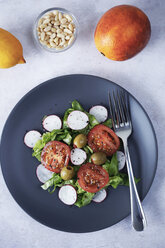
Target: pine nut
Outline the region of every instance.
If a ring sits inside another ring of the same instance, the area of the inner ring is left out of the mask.
[[[41,40],[44,41],[45,35],[45,33],[43,31],[41,34]]]
[[[50,37],[52,38],[52,39],[56,37],[56,34],[54,33],[52,34],[51,35]]]
[[[61,24],[59,23],[61,22],[57,21],[53,24],[57,26]]]
[[[39,26],[43,23],[44,20],[45,19],[41,18],[38,23],[38,27]]]
[[[55,16],[60,12],[58,10],[54,10],[53,13]]]
[[[47,42],[45,41],[41,41],[40,39],[40,43],[44,45],[47,45]]]
[[[60,26],[60,28],[63,32],[64,27]]]
[[[55,43],[51,41],[50,44],[52,47],[56,47],[56,44]]]
[[[66,18],[62,18],[61,21],[62,24],[64,24],[68,21],[67,20]]]
[[[39,26],[41,27],[39,28],[43,28],[42,29],[46,27],[47,26],[43,24]]]
[[[49,19],[51,17],[49,15],[45,15],[44,18],[45,19]]]
[[[64,29],[64,31],[65,33],[72,34],[71,30],[67,29]]]
[[[70,23],[68,26],[69,29],[73,32],[74,29],[72,24]]]
[[[53,32],[54,32],[58,31],[54,28],[51,28],[52,33]]]
[[[61,27],[66,28],[69,26],[66,24],[62,24]]]
[[[58,21],[59,20],[58,13],[55,17],[55,21]]]
[[[69,40],[70,38],[71,37],[67,35],[65,38],[65,40]]]
[[[72,20],[72,17],[70,15],[66,14],[62,15],[65,17],[66,17],[69,22],[73,21]]]
[[[54,28],[59,29],[59,26],[54,25]]]
[[[50,38],[49,37],[47,34],[45,37],[45,41],[46,41]]]
[[[48,24],[50,21],[50,19],[45,19],[43,22],[43,24]]]
[[[56,33],[62,33],[62,30],[61,29],[57,29]]]
[[[59,42],[59,40],[57,36],[54,40],[54,41],[56,44],[57,46]]]
[[[60,47],[56,47],[56,50],[62,50],[64,48]]]
[[[59,33],[58,32],[57,37],[62,38],[66,37],[62,34],[60,33]]]
[[[65,42],[65,40],[62,40],[59,45],[62,46],[64,46]]]
[[[68,42],[68,45],[72,45],[71,44],[74,40],[74,36],[72,36]]]
[[[60,11],[58,16],[59,20],[60,22],[62,19],[62,13]]]
[[[51,35],[53,34],[50,32],[45,33],[50,36]]]
[[[46,32],[50,30],[52,29],[50,28],[52,27],[48,26],[43,30]]]

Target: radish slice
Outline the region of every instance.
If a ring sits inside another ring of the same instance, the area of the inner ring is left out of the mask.
[[[64,204],[69,205],[73,205],[77,200],[77,193],[74,187],[70,185],[65,185],[61,187],[59,191],[59,195],[58,193],[59,198]]]
[[[99,123],[103,122],[107,119],[108,115],[108,111],[107,110],[104,106],[98,105],[94,106],[89,110],[89,113],[95,117]]]
[[[100,203],[101,202],[106,198],[107,194],[106,190],[105,189],[101,189],[103,190],[98,191],[95,195],[92,200],[97,203]]]
[[[118,165],[118,170],[122,170],[123,169],[125,165],[125,160],[126,162],[125,158],[125,154],[123,152],[119,151],[117,151],[117,155]]]
[[[87,155],[85,151],[81,149],[77,148],[73,149],[71,151],[71,160],[72,164],[76,165],[80,165],[87,159]]]
[[[38,165],[36,170],[36,174],[40,182],[44,183],[48,180],[53,176],[54,172],[50,171],[47,169],[41,164],[39,165]]]
[[[70,128],[74,130],[79,130],[83,129],[87,126],[89,122],[89,118],[88,117],[86,113],[85,115],[85,113],[81,111],[76,110],[74,111],[73,111],[69,114],[67,119],[67,123]]]
[[[24,141],[25,145],[29,147],[29,148],[33,148],[38,140],[40,140],[42,136],[41,135],[38,131],[34,130],[30,130],[32,131],[27,132],[24,137]]]
[[[50,115],[48,116],[43,120],[42,124],[44,129],[50,132],[54,130],[55,129],[61,129],[62,125],[61,119],[56,115]]]

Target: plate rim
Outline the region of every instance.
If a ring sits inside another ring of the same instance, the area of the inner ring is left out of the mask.
[[[141,108],[145,114],[149,123],[151,127],[154,139],[155,151],[155,164],[152,179],[146,192],[142,198],[141,201],[143,201],[150,190],[152,185],[155,178],[156,173],[158,165],[158,143],[156,133],[152,122],[148,114],[145,109],[142,105],[129,91],[122,86],[117,83],[114,82],[109,79],[91,74],[66,74],[68,75],[63,75],[52,78],[45,81],[32,88],[32,89],[23,95],[18,101],[9,113],[2,130],[2,132],[0,140],[0,160],[2,175],[6,185],[9,192],[12,197],[23,211],[29,215],[29,216],[37,221],[41,224],[46,226],[52,229],[70,233],[88,233],[95,232],[106,229],[112,227],[110,226],[103,228],[98,229],[94,231],[80,231],[74,232],[60,228],[55,228],[50,226],[43,222],[38,218],[31,215],[30,212],[20,205],[15,196],[11,193],[10,188],[6,179],[4,175],[5,174],[3,169],[4,165],[1,165],[4,163],[1,161],[2,147],[3,138],[5,131],[6,127],[10,119],[14,113],[17,106],[21,104],[24,100],[26,98],[33,92],[37,90],[44,85],[48,84],[50,81],[55,80],[60,80],[61,78],[76,77],[78,76],[83,77],[93,77],[98,79],[103,80],[118,87],[119,87],[128,93],[135,101]],[[120,222],[124,219],[128,217],[130,214],[129,212],[127,215],[120,219],[121,220],[116,222],[112,225],[115,225]]]

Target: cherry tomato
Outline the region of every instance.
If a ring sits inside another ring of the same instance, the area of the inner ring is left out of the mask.
[[[113,130],[106,126],[102,124],[98,124],[100,125],[96,125],[93,129],[91,129],[88,135],[88,144],[94,152],[103,152],[108,156],[110,156],[117,151],[120,145],[120,141],[118,137],[114,132]]]
[[[109,175],[107,171],[100,166],[89,163],[88,163],[81,166],[77,174],[78,180],[78,182],[81,188],[86,191],[92,193],[94,193],[106,186],[109,181]]]
[[[41,162],[47,169],[56,173],[60,173],[60,172],[62,168],[68,165],[70,156],[70,150],[69,146],[61,142],[57,141],[51,141],[47,143],[43,149],[41,155]]]

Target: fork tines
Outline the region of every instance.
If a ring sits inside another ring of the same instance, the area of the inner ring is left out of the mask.
[[[110,90],[108,93],[109,103],[110,113],[112,120],[113,127],[115,130],[115,127],[123,126],[130,122],[129,106],[128,103],[128,97],[127,93],[122,90],[113,90],[110,94]]]

